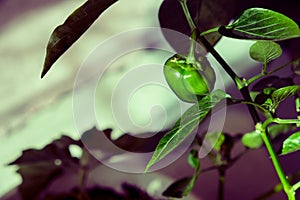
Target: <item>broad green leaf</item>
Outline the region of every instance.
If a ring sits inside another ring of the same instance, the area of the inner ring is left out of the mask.
[[[194,187],[196,181],[200,173],[200,161],[198,157],[198,151],[196,150],[192,150],[189,155],[188,157],[188,161],[191,166],[196,169],[195,170],[194,175],[180,179],[177,181],[171,184],[163,193],[164,196],[177,198],[181,198],[188,195],[192,190]]]
[[[60,57],[70,48],[93,23],[99,16],[100,14],[117,1],[118,0],[102,0],[92,1],[88,0],[81,6],[77,9],[67,18],[63,24],[55,28],[48,42],[46,56],[41,77],[42,77],[49,71],[52,66],[57,60]]]
[[[282,54],[282,50],[279,44],[276,43],[272,41],[268,41],[262,40],[263,41],[258,41],[251,46],[250,49],[250,54],[251,58],[255,60],[263,63],[266,64],[272,60],[276,59],[277,58]]]
[[[283,142],[282,155],[284,155],[300,150],[300,132],[297,132],[295,133],[290,136]]]
[[[300,92],[300,85],[295,85],[291,86],[288,86],[280,88],[276,90],[271,94],[272,104],[272,108],[275,109],[276,109],[279,104],[284,100],[287,98],[296,94],[299,92]]]
[[[243,145],[247,147],[252,149],[256,149],[260,147],[263,143],[263,141],[259,132],[255,131],[251,132],[250,132],[243,135],[242,140]]]
[[[298,25],[293,20],[286,16],[282,14],[268,9],[260,8],[251,8],[244,11],[232,24],[225,26],[220,26],[219,31],[222,35],[235,38],[246,39],[269,40],[277,41],[282,40],[298,37],[300,36],[300,31]]]
[[[220,90],[216,90],[202,99],[196,104],[189,108],[175,124],[173,128],[160,140],[149,162],[146,167],[145,172],[149,170],[150,167],[162,159],[178,146],[182,142],[193,132],[198,125],[210,112],[213,107],[219,102],[223,99],[227,97],[226,93]]]

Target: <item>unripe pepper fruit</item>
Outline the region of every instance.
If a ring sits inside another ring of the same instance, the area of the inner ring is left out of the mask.
[[[187,58],[180,55],[176,54],[170,58],[165,62],[164,69],[164,75],[166,80],[168,84],[172,90],[177,96],[177,97],[183,101],[193,103],[191,102],[196,102],[208,94],[213,89],[215,81],[215,73],[209,64],[209,62],[204,58],[201,60],[196,62],[196,61],[192,63],[188,63]]]

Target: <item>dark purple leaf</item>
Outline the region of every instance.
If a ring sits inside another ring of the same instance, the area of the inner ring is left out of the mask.
[[[123,192],[124,190],[125,195],[124,195],[126,200],[156,200],[150,196],[149,195],[148,193],[133,185],[127,183],[123,183],[122,186]]]
[[[136,137],[129,133],[126,133],[117,139],[115,140],[111,139],[111,134],[112,130],[111,129],[107,129],[103,131],[98,130],[94,128],[83,134],[82,139],[85,143],[87,143],[89,147],[94,148],[98,148],[100,147],[102,151],[109,152],[113,152],[115,148],[111,149],[112,145],[107,143],[107,138],[112,144],[113,142],[113,146],[116,146],[124,150],[137,153],[142,153],[153,152],[160,139],[165,135],[167,131],[161,131],[157,133],[145,133],[139,134],[139,137]]]
[[[186,189],[189,185],[193,178],[193,176],[189,177],[186,177],[179,180],[173,183],[163,192],[163,196],[169,197],[182,198]]]
[[[277,76],[268,76],[264,78],[263,78],[257,82],[255,84],[252,88],[251,90],[253,91],[260,92],[264,90],[266,88],[276,88],[276,89],[287,86],[294,85],[293,80],[290,78],[281,78]]]
[[[234,16],[234,12],[235,4],[236,0],[188,0],[187,2],[190,13],[196,25],[200,31],[205,31],[212,28],[227,24]],[[163,31],[165,37],[172,47],[179,53],[187,53],[189,48],[189,39],[187,38],[191,35],[191,31],[183,12],[180,4],[178,0],[164,0],[160,8],[159,13],[159,21],[161,27],[177,31],[186,35],[187,37],[178,37],[178,35],[174,35],[167,31]],[[206,37],[210,43],[214,45],[220,38],[220,34],[214,33],[215,34],[210,34]]]
[[[118,0],[89,0],[86,2],[72,13],[66,20],[63,24],[55,28],[48,42],[46,56],[41,77],[43,77],[50,69],[60,56],[66,52],[81,36],[93,23],[99,16],[100,14],[117,1]]]
[[[24,150],[22,156],[15,160],[9,165],[18,165],[19,167],[18,172],[21,176],[23,181],[19,186],[19,190],[24,200],[32,200],[38,198],[39,194],[54,180],[64,173],[69,172],[67,173],[76,172],[80,167],[80,162],[78,158],[73,158],[69,150],[69,145],[77,145],[82,147],[82,143],[71,138],[67,136],[63,136],[59,139],[54,141],[43,148],[39,150],[33,149]]]

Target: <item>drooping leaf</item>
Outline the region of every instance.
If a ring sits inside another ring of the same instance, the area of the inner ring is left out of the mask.
[[[180,4],[178,0],[164,0],[161,5],[159,11],[159,19],[160,25],[163,29],[162,31],[166,39],[169,43],[175,50],[177,53],[184,54],[188,52],[190,43],[189,38],[191,31],[187,21],[185,17]],[[229,22],[233,17],[233,13],[235,5],[236,0],[187,0],[187,4],[192,18],[193,18],[196,25],[200,31],[205,31],[212,28],[229,23]],[[213,45],[220,39],[221,35],[217,32],[206,36],[206,37],[211,44]],[[165,30],[167,29],[173,30],[183,34],[181,37],[179,34],[171,34],[173,33]]]
[[[260,147],[263,143],[262,137],[261,136],[259,132],[255,131],[251,132],[250,132],[243,135],[242,140],[243,145],[247,147],[252,149],[256,149]]]
[[[55,140],[41,149],[30,149],[24,150],[21,156],[14,161],[8,164],[11,165],[17,165],[19,168],[17,172],[21,175],[23,181],[18,187],[21,195],[24,200],[32,200],[38,198],[41,193],[46,190],[49,185],[58,178],[62,175],[66,174],[78,176],[78,171],[84,167],[87,169],[92,169],[97,166],[99,166],[100,162],[90,154],[83,144],[81,140],[75,140],[67,136],[62,135],[61,138]]]
[[[191,150],[191,151],[188,157],[188,161],[191,166],[195,169],[194,175],[192,176],[182,178],[178,180],[173,183],[163,192],[163,196],[169,197],[180,198],[181,198],[188,195],[192,190],[199,175],[200,171],[200,161],[198,157],[198,151],[196,150]]]
[[[272,41],[268,41],[262,40],[263,41],[258,41],[251,46],[250,49],[250,54],[251,58],[257,61],[261,62],[265,64],[269,63],[270,61],[275,59],[279,57],[282,53],[282,49],[281,49],[280,45]]]
[[[282,155],[284,155],[300,150],[300,132],[297,132],[293,134],[286,139],[283,143],[282,151]]]
[[[281,88],[280,88],[276,90],[271,94],[272,102],[273,102],[272,107],[275,109],[281,102],[287,98],[296,94],[299,92],[300,92],[300,85],[292,85],[294,86],[289,86]]]
[[[121,187],[122,191],[118,191],[114,188],[97,184],[96,186],[86,188],[85,190],[85,194],[86,194],[85,198],[81,198],[82,196],[82,191],[78,190],[78,188],[75,188],[70,191],[64,191],[61,193],[53,193],[47,194],[45,198],[42,199],[45,200],[77,200],[82,199],[87,200],[163,200],[161,199],[157,199],[153,197],[152,197],[145,191],[136,186],[126,182],[125,182],[121,184]]]
[[[156,199],[152,197],[145,191],[136,186],[125,182],[121,185],[124,192],[123,198],[120,199],[137,200],[156,200]],[[103,199],[105,198],[100,198]]]
[[[167,131],[166,130],[155,133],[151,132],[143,133],[139,133],[139,137],[135,137],[135,136],[129,133],[125,133],[117,139],[113,140],[111,137],[111,131],[105,131],[104,133],[107,138],[116,146],[124,150],[136,153],[144,153],[153,152],[155,148],[155,146]],[[94,134],[99,135],[99,131],[98,132]],[[149,137],[147,136],[152,135]]]
[[[148,163],[145,171],[148,171],[150,167],[162,159],[178,146],[182,142],[193,132],[198,125],[210,112],[213,107],[219,102],[223,99],[227,97],[226,93],[220,90],[216,90],[202,99],[196,104],[189,108],[175,124],[173,128],[160,140],[153,154],[151,159]]]
[[[275,112],[279,104],[287,98],[295,95],[300,91],[300,86],[298,85],[289,85],[291,86],[282,87],[278,89],[274,88],[265,88],[261,93],[256,96],[255,101],[257,103],[261,105],[268,110],[273,113]],[[282,82],[278,81],[281,82],[277,84],[282,84]],[[290,84],[289,82],[286,83]]]
[[[251,8],[244,11],[232,24],[225,26],[220,26],[219,31],[222,35],[234,38],[246,39],[267,40],[271,40],[275,41],[284,40],[292,38],[299,37],[300,35],[300,31],[298,26],[293,20],[282,14],[268,9],[260,8]]]
[[[23,151],[23,155],[9,165],[19,165],[18,173],[22,176],[23,181],[19,188],[21,194],[24,200],[31,200],[36,198],[40,193],[43,190],[55,179],[65,172],[67,166],[69,168],[68,171],[71,169],[77,170],[80,163],[79,164],[79,159],[72,157],[69,150],[69,145],[80,145],[80,142],[74,140],[66,136],[63,136],[59,139],[54,141],[46,146],[42,150],[30,149]]]
[[[178,180],[170,185],[162,194],[162,195],[167,197],[182,198],[184,196],[184,192],[188,186],[192,181],[193,180],[193,176],[188,176],[190,177],[185,177],[181,179]]]
[[[98,18],[100,14],[117,1],[118,0],[98,0],[96,1],[92,0],[88,0],[81,6],[77,9],[67,18],[63,24],[55,28],[48,42],[46,56],[41,77],[43,77],[50,69],[60,56],[61,56],[73,45],[92,24]]]

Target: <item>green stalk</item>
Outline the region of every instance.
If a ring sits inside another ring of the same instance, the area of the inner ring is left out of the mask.
[[[293,185],[293,190],[295,191],[300,188],[300,181],[298,182],[297,183]]]
[[[256,130],[258,130],[259,131],[267,149],[276,172],[279,178],[285,192],[288,198],[288,200],[296,200],[295,197],[295,193],[294,189],[289,182],[282,168],[277,155],[271,142],[271,140],[268,134],[267,129],[268,125],[274,122],[282,124],[283,123],[293,123],[296,121],[294,120],[287,120],[268,118],[263,124],[259,123],[256,126]]]
[[[271,71],[264,74],[265,73],[261,73],[259,74],[254,76],[247,81],[247,85],[249,85],[255,81],[265,76],[267,76],[271,75],[276,72],[296,62],[299,62],[300,60],[300,58],[298,58],[296,59],[291,61]]]
[[[185,16],[192,31],[192,32],[197,29],[196,25],[195,25],[191,16],[189,12],[187,4],[187,0],[179,0],[179,1],[184,12]]]
[[[267,63],[265,62],[263,66],[262,73],[263,75],[267,74]]]
[[[284,173],[281,166],[276,153],[267,132],[267,127],[270,123],[275,122],[288,122],[276,119],[275,121],[272,117],[268,119],[262,124],[258,115],[258,114],[253,105],[248,105],[248,108],[252,117],[252,118],[256,125],[256,129],[261,133],[262,138],[271,157],[272,162],[281,182],[285,192],[287,195],[289,200],[295,200],[295,189],[291,186]],[[251,102],[251,98],[249,94],[248,86],[248,82],[238,76],[220,55],[206,39],[200,33],[200,40],[207,49],[216,59],[221,65],[224,69],[229,75],[239,88],[245,100]],[[179,0],[184,12],[186,18],[192,31],[193,35],[195,30],[198,30],[194,23],[190,14],[185,0]],[[191,55],[191,51],[192,47],[191,47],[189,55]],[[222,177],[220,177],[222,181],[223,183]],[[299,123],[299,120],[296,121]],[[298,187],[298,184],[295,185]],[[300,183],[299,186],[300,188]],[[218,197],[221,198],[223,197]]]
[[[189,12],[188,7],[186,1],[187,0],[179,0],[180,3],[185,15],[188,22],[189,26],[191,30],[190,45],[189,52],[187,58],[187,63],[190,64],[194,64],[198,62],[196,62],[195,53],[195,48],[197,36],[197,29],[195,25]],[[196,65],[197,69],[202,70],[202,68],[200,64]]]
[[[216,27],[211,29],[210,29],[201,33],[200,36],[202,36],[212,33],[218,32],[219,28],[220,27]]]

